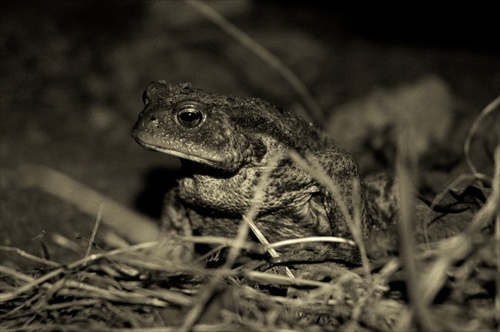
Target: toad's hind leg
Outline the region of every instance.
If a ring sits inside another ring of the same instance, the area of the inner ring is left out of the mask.
[[[321,186],[321,194],[326,211],[331,224],[332,232],[333,236],[348,238],[352,239],[349,222],[353,219],[355,209],[358,209],[363,223],[363,231],[365,227],[367,215],[366,212],[366,203],[364,189],[360,181],[359,176],[358,166],[355,160],[351,154],[339,148],[331,147],[313,155],[316,161],[331,180],[335,188],[337,188],[336,192],[329,190],[326,186]],[[357,182],[359,186],[359,190],[354,190],[353,186]],[[358,194],[358,198],[353,196]]]

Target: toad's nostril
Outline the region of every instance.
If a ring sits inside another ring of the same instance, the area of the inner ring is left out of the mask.
[[[142,100],[144,105],[146,106],[150,103],[150,99],[149,96],[148,91],[144,91],[143,95],[142,96]]]

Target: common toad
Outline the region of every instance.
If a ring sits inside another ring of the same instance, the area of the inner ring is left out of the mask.
[[[311,155],[337,184],[342,198],[351,215],[354,210],[353,181],[359,181],[358,166],[352,155],[346,151],[333,145],[326,135],[293,112],[282,109],[258,98],[245,98],[229,97],[192,88],[190,83],[172,85],[160,80],[148,85],[143,96],[145,107],[132,131],[133,138],[144,148],[180,157],[184,175],[166,196],[162,221],[165,229],[186,235],[196,234],[234,237],[242,216],[250,207],[257,183],[272,156],[279,152],[294,150],[302,156]],[[270,242],[310,236],[332,236],[352,238],[348,225],[331,193],[288,158],[283,158],[273,171],[267,184],[265,196],[261,203],[255,223]],[[321,259],[356,260],[356,252],[341,246],[329,244],[316,244],[290,247],[280,252],[299,259]],[[382,210],[371,203],[376,199],[367,199],[367,193],[380,190],[361,183],[360,198],[364,237],[380,224],[379,217],[384,214],[386,220],[390,220],[394,207],[392,203]],[[390,186],[377,193],[377,197],[392,194]]]

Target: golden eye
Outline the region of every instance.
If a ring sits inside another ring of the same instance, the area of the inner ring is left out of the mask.
[[[178,103],[174,106],[174,110],[176,113],[177,120],[179,124],[183,125],[184,127],[191,128],[197,127],[204,119],[204,115],[203,111],[206,109],[206,105],[202,103],[197,101],[186,100]]]

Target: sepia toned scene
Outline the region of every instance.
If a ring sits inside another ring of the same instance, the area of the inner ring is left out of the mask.
[[[2,1],[0,15],[0,331],[498,331],[500,324],[500,215],[500,54],[495,9],[472,4],[450,8],[435,8],[422,4],[346,4],[315,1],[202,0],[110,1]]]

